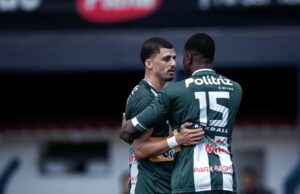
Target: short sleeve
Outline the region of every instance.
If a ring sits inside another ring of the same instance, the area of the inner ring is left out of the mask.
[[[125,111],[126,115],[126,119],[131,119],[137,115],[137,114],[141,112],[148,106],[149,106],[152,101],[153,101],[154,97],[151,96],[141,95],[137,97],[130,98],[126,106]]]
[[[135,117],[131,120],[136,129],[142,132],[144,132],[153,127],[157,122],[161,122],[167,120],[167,117],[169,109],[169,100],[164,90],[162,90],[156,97],[148,107]]]

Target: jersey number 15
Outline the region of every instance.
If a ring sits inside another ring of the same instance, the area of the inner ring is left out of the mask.
[[[211,126],[221,127],[225,127],[227,124],[229,109],[226,107],[217,103],[217,99],[223,98],[226,99],[230,99],[229,92],[223,92],[225,91],[218,92],[212,91],[210,92],[195,92],[195,98],[199,100],[200,118],[200,124],[203,126],[207,126],[208,123]],[[208,118],[207,116],[208,110],[212,110],[218,112],[222,114],[222,119],[220,120],[209,120],[208,122]],[[208,99],[208,103],[207,104],[207,99]],[[208,98],[207,97],[208,94]]]

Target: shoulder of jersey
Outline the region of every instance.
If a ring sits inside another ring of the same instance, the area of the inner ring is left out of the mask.
[[[140,85],[136,85],[132,90],[130,94],[131,98],[135,98],[146,97],[144,96],[149,95],[149,90],[147,90],[144,86]]]
[[[184,80],[180,80],[182,81],[174,82],[173,82],[168,85],[167,85],[165,89],[168,90],[177,90],[185,88],[184,84],[185,86],[185,84]]]
[[[225,76],[221,75],[222,77],[229,80],[235,85],[241,87],[239,83]]]

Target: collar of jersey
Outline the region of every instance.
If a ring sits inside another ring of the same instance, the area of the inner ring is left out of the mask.
[[[158,92],[153,86],[152,84],[147,81],[143,79],[140,81],[143,82],[146,86],[146,87],[150,89],[152,93],[156,96]]]
[[[212,69],[199,69],[195,71],[194,71],[192,75],[192,76],[198,73],[199,72],[203,72],[207,71],[214,72],[214,70]]]

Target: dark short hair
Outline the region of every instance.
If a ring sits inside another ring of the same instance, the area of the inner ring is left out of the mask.
[[[142,63],[146,62],[144,61],[149,58],[155,54],[159,53],[161,47],[162,48],[166,48],[170,49],[174,48],[172,44],[168,41],[163,38],[157,37],[153,37],[149,39],[148,39],[144,42],[140,52],[140,56]]]
[[[189,38],[186,42],[185,45],[185,51],[195,52],[195,53],[200,55],[206,59],[206,63],[208,64],[212,64],[214,60],[215,50],[215,44],[213,38],[208,35],[204,33],[197,33]]]

